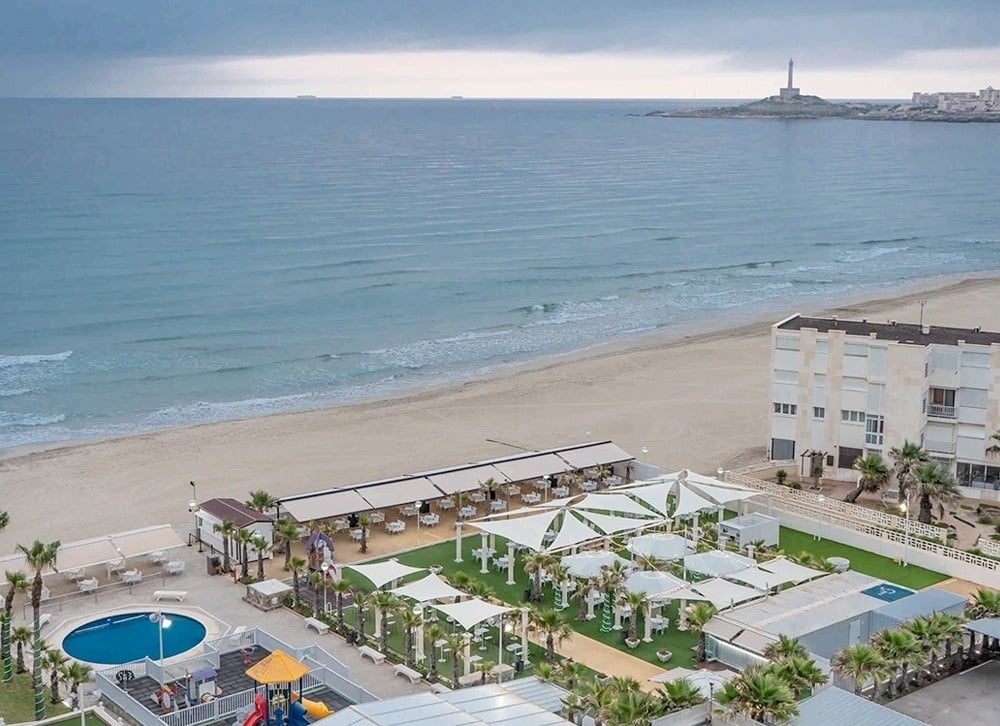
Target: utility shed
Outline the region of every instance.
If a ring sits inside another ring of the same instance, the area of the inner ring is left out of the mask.
[[[788,726],[850,726],[872,725],[885,726],[931,726],[926,723],[905,715],[836,687],[830,687],[798,703],[799,715],[788,722]]]
[[[968,601],[966,597],[942,589],[930,588],[889,603],[872,612],[870,632],[874,634],[882,630],[896,628],[901,624],[919,616],[928,616],[938,612],[943,612],[954,615],[962,615]]]
[[[779,544],[779,536],[780,522],[778,518],[753,512],[745,515],[721,522],[719,526],[720,539],[733,541],[737,544],[740,550],[744,550],[747,545],[755,541],[762,540],[766,546],[775,546]]]

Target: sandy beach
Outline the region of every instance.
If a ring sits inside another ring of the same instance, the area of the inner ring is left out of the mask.
[[[197,481],[199,499],[221,496],[245,497],[247,490],[261,488],[281,496],[510,454],[520,447],[535,449],[609,438],[644,460],[666,467],[687,467],[705,472],[760,461],[765,453],[769,392],[769,325],[786,314],[827,312],[847,317],[917,321],[920,301],[927,300],[923,319],[933,325],[978,326],[1000,330],[1000,288],[996,277],[937,280],[884,299],[855,302],[830,310],[789,310],[748,326],[665,341],[663,336],[594,349],[581,354],[512,369],[476,381],[375,402],[300,413],[189,427],[28,453],[12,452],[0,461],[0,490],[12,524],[0,537],[0,553],[35,538],[72,540],[164,522],[188,524],[189,480]]]

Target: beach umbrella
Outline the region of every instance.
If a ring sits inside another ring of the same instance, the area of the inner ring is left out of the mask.
[[[615,562],[619,562],[626,566],[631,566],[630,562],[610,551],[604,550],[590,550],[562,557],[561,562],[571,576],[582,578],[589,578],[599,574],[602,568],[609,567]]]
[[[674,591],[687,585],[685,581],[669,573],[660,571],[636,571],[627,576],[624,583],[626,590],[631,593],[642,593],[649,596],[653,596],[670,591]]]
[[[730,552],[717,550],[712,550],[684,557],[684,566],[686,570],[707,576],[718,577],[729,575],[751,568],[757,564],[754,559]]]
[[[631,538],[625,547],[635,555],[650,557],[660,560],[674,560],[679,559],[693,552],[693,546],[689,541],[680,535],[660,533],[651,533]]]

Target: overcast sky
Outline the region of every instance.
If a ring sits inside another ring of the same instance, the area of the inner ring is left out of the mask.
[[[972,90],[1000,83],[1000,0],[820,1],[782,0],[217,0],[0,0],[0,96],[240,96],[443,97],[754,98],[773,94],[784,81],[788,56],[796,59],[796,84],[805,92],[832,98],[905,98],[915,90]]]

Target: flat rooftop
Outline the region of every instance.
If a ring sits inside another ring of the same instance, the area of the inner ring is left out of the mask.
[[[834,574],[792,587],[777,594],[719,614],[717,618],[775,636],[782,634],[793,637],[800,636],[863,613],[878,609],[887,603],[883,600],[864,594],[864,590],[880,584],[881,580],[853,571]]]
[[[951,676],[891,702],[888,706],[893,710],[938,726],[968,726],[972,724],[995,724],[1000,722],[1000,699],[997,695],[997,684],[1000,680],[1000,661],[991,661],[966,672]]]
[[[777,329],[796,331],[804,329],[816,329],[820,334],[836,330],[842,331],[847,335],[870,337],[873,333],[877,339],[917,345],[941,344],[946,345],[957,345],[960,340],[968,344],[983,345],[1000,344],[1000,332],[983,331],[979,328],[958,328],[928,325],[928,333],[923,333],[920,324],[890,322],[878,323],[865,320],[858,321],[828,318],[796,316],[780,323]]]

